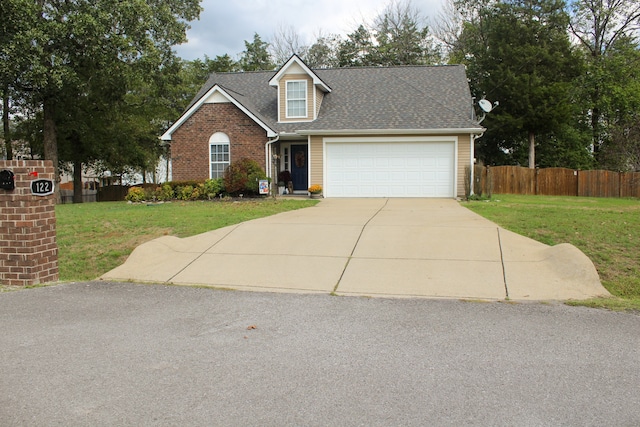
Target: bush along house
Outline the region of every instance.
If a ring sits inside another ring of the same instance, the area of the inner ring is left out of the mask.
[[[275,181],[283,171],[289,172],[293,193],[306,194],[311,185],[321,185],[324,197],[433,197],[448,198],[463,197],[465,193],[465,168],[473,169],[474,141],[484,130],[476,119],[464,65],[311,69],[294,54],[278,71],[213,73],[182,115],[160,138],[171,145],[173,180],[220,178],[229,164],[243,158],[255,159]]]

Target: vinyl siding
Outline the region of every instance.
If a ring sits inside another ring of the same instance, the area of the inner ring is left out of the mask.
[[[470,134],[464,134],[462,135],[458,135],[458,157],[457,161],[458,165],[457,176],[457,189],[456,193],[458,197],[465,197],[465,168],[471,164],[471,160],[470,157],[471,153],[470,144]]]
[[[313,119],[314,103],[314,92],[315,88],[311,77],[305,74],[288,74],[283,76],[279,83],[279,109],[280,113],[279,122],[293,122],[308,121]],[[307,117],[301,118],[286,118],[286,81],[303,80],[307,81]]]
[[[311,167],[309,181],[309,185],[318,184],[324,185],[324,175],[323,170],[324,166],[323,151],[323,138],[320,136],[311,136],[309,140]]]
[[[315,99],[316,103],[315,108],[315,113],[313,117],[315,119],[319,114],[321,106],[324,97],[324,93],[321,89],[315,88]]]

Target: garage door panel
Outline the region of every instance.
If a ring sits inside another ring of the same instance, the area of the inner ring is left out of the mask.
[[[454,142],[331,142],[326,144],[326,183],[325,196],[330,197],[454,197]]]
[[[424,181],[423,174],[419,171],[407,171],[406,176],[407,186],[413,185],[410,183],[416,182],[420,182]]]

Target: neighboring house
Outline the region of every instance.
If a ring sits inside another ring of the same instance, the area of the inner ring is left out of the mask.
[[[181,117],[160,138],[171,143],[172,180],[219,178],[231,162],[245,157],[260,162],[269,176],[277,178],[279,171],[290,170],[294,192],[306,194],[310,184],[321,184],[325,197],[449,197],[464,196],[465,168],[473,165],[474,141],[484,130],[476,119],[464,66],[424,66],[311,69],[295,54],[276,72],[213,73]]]

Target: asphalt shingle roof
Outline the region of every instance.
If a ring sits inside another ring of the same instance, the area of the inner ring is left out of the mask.
[[[447,66],[362,67],[312,70],[333,90],[325,95],[317,120],[311,122],[277,123],[277,89],[267,84],[276,72],[214,73],[196,96],[189,107],[193,105],[215,85],[219,85],[259,119],[272,129],[278,132],[337,130],[380,130],[395,129],[399,130],[477,128],[482,129],[473,116],[473,105],[464,65]]]

